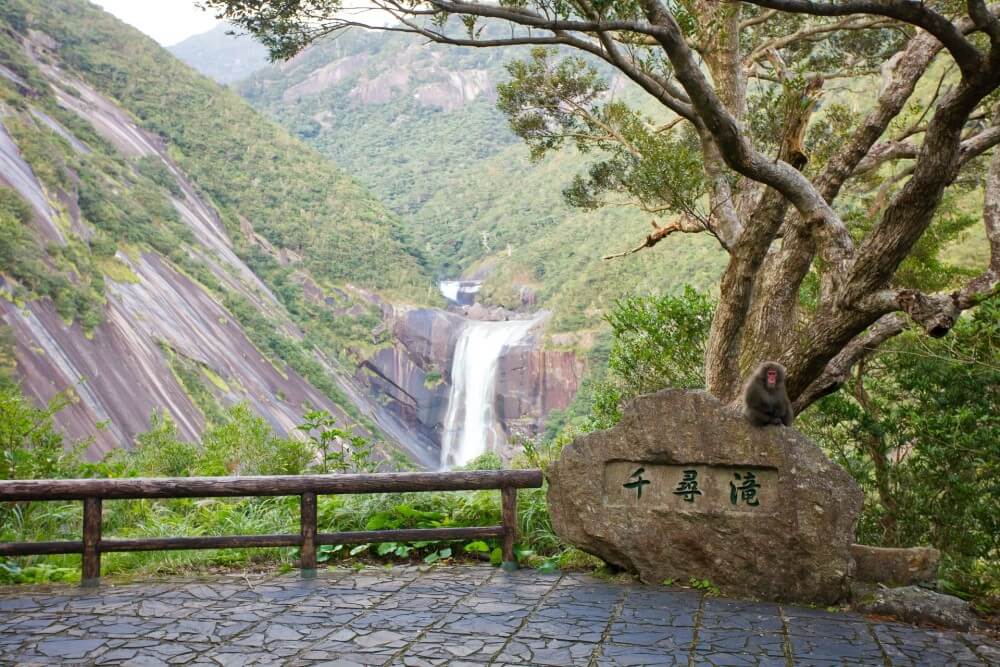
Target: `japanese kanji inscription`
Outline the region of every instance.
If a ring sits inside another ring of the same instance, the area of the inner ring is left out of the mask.
[[[751,466],[716,466],[696,463],[681,465],[616,460],[607,462],[604,471],[604,505],[610,507],[671,508],[688,512],[750,512],[768,514],[775,510],[780,494],[776,469]]]

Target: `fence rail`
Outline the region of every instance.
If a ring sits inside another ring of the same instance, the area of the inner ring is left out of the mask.
[[[100,559],[103,552],[270,547],[300,547],[300,568],[306,571],[316,570],[317,546],[405,541],[440,541],[482,538],[501,538],[504,567],[510,569],[517,566],[514,548],[517,532],[517,489],[538,488],[543,484],[540,470],[506,470],[249,477],[145,478],[0,481],[0,502],[82,500],[84,504],[82,541],[0,543],[0,556],[19,556],[81,553],[83,557],[82,580],[83,584],[97,584],[100,576]],[[102,501],[106,499],[159,499],[178,498],[292,496],[300,496],[300,530],[299,534],[117,539],[102,539]],[[317,495],[401,492],[488,490],[501,490],[501,524],[496,526],[383,530],[328,533],[317,533]]]

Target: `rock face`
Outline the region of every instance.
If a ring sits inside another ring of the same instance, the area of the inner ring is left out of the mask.
[[[781,427],[755,428],[705,392],[669,390],[637,398],[625,407],[621,422],[612,429],[582,436],[566,447],[549,470],[549,506],[555,530],[563,539],[613,564],[638,572],[644,581],[707,579],[729,595],[824,603],[836,602],[846,595],[853,563],[850,548],[863,495],[853,479],[824,455],[817,446],[793,429]]]
[[[445,376],[454,353],[455,341],[462,322],[460,317],[442,310],[425,308],[413,309],[398,308],[393,317],[393,345],[379,350],[363,364],[357,375],[386,408],[423,440],[437,450],[440,443],[441,426],[447,407],[449,384],[445,382]]]
[[[546,416],[553,410],[565,409],[574,397],[584,372],[584,365],[571,350],[543,350],[537,335],[529,338],[522,344],[510,347],[499,361],[496,384],[498,418],[506,427],[507,431],[525,437],[532,437],[538,434]]]
[[[391,323],[392,345],[378,350],[361,364],[356,379],[367,387],[370,394],[423,442],[436,449],[442,444],[444,425],[455,374],[454,363],[456,346],[469,317],[460,316],[470,310],[455,308],[455,312],[429,308],[414,308],[382,304]],[[498,423],[506,435],[535,436],[541,429],[550,411],[567,407],[575,394],[584,371],[583,364],[572,351],[543,350],[538,334],[525,338],[521,343],[505,348],[499,359],[496,375],[494,412]],[[513,448],[502,448],[499,453],[505,461],[515,453]],[[506,314],[496,321],[509,320],[510,313],[497,308]],[[472,308],[488,310],[476,303]]]

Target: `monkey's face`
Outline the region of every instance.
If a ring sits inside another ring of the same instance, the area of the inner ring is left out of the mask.
[[[776,369],[768,369],[766,373],[766,380],[767,386],[772,388],[776,386],[778,378],[778,373]]]

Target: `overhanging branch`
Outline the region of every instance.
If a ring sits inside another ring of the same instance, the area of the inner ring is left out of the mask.
[[[972,43],[968,41],[956,25],[925,3],[911,0],[842,0],[838,1],[820,0],[744,0],[749,3],[760,7],[793,13],[821,16],[844,16],[864,14],[882,16],[898,20],[921,28],[933,36],[947,48],[965,76],[971,76],[978,70],[983,57]]]
[[[651,248],[670,235],[676,232],[697,233],[709,231],[703,223],[691,217],[683,215],[666,226],[659,226],[655,221],[651,221],[654,231],[648,235],[642,243],[630,249],[617,253],[606,255],[601,259],[608,260],[614,259],[637,253],[647,248]]]
[[[852,367],[860,361],[874,353],[881,344],[905,330],[906,322],[902,315],[894,313],[882,317],[873,326],[850,342],[843,350],[829,361],[822,374],[807,387],[792,403],[797,415],[817,400],[838,390],[849,378]]]

